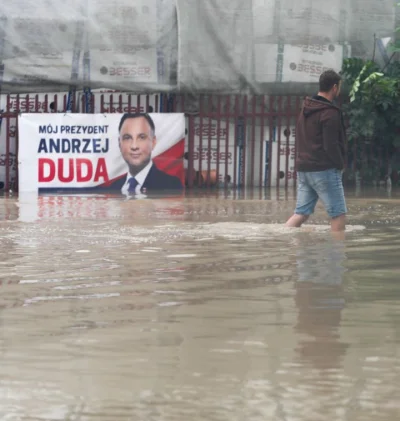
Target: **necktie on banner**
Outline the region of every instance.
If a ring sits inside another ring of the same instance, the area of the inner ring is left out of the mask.
[[[139,183],[138,182],[134,177],[131,177],[128,181],[129,186],[128,188],[128,192],[132,194],[135,194],[136,187],[137,187]]]

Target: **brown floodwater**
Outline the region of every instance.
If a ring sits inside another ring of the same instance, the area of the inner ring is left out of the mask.
[[[219,192],[188,195],[184,198],[161,198],[134,200],[97,196],[2,196],[0,204],[0,420],[164,421],[289,421],[338,420],[395,421],[400,417],[400,193],[381,190],[348,193],[349,225],[344,240],[332,238],[322,206],[303,229],[286,229],[283,224],[294,208],[294,191],[256,191],[239,194]]]

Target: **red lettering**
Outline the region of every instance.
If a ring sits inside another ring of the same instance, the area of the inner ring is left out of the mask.
[[[64,164],[65,160],[63,158],[59,158],[58,161],[58,176],[60,181],[68,183],[74,180],[74,159],[71,158],[67,161],[69,161],[69,171],[68,176],[64,176]]]
[[[199,137],[206,138],[213,138],[226,139],[227,135],[227,129],[223,128],[218,129],[216,125],[212,123],[211,128],[208,123],[204,123],[204,125],[200,130],[200,126],[196,126],[195,129],[195,135]]]
[[[86,182],[91,180],[93,175],[93,168],[92,163],[89,159],[81,158],[77,158],[76,160],[77,178],[77,182]],[[83,175],[83,169],[85,168],[86,175]]]
[[[97,165],[95,174],[94,179],[95,182],[100,180],[100,178],[103,178],[104,182],[108,182],[109,181],[107,168],[105,158],[99,158]]]
[[[64,175],[66,160],[60,157],[57,161],[47,158],[39,158],[38,165],[38,181],[41,183],[52,182],[57,176],[58,180],[65,183],[69,183],[73,181],[75,177],[75,168],[76,170],[76,182],[85,182],[90,181],[93,177],[93,164],[89,159],[81,158],[74,159],[72,158],[68,159],[68,173]],[[96,169],[93,181],[98,181],[101,179],[108,183],[109,179],[105,158],[100,158],[97,163]]]
[[[39,158],[38,165],[38,181],[41,182],[49,182],[53,180],[55,178],[56,170],[55,162],[53,160],[46,158]],[[45,169],[47,166],[48,175],[45,175]]]

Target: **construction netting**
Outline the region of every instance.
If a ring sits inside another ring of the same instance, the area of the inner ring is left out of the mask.
[[[67,0],[13,0],[0,3],[0,84],[2,93],[13,92],[63,91],[73,89],[114,89],[138,92],[193,92],[266,93],[274,90],[281,93],[292,92],[297,87],[316,82],[321,72],[326,68],[340,69],[344,57],[375,58],[384,62],[388,57],[387,45],[395,34],[397,8],[395,0]]]

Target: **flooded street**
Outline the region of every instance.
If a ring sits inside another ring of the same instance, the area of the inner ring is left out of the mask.
[[[294,192],[257,192],[237,198],[216,193],[203,197],[135,200],[107,197],[0,197],[0,421],[51,421],[55,420],[104,421],[315,421],[392,421],[400,418],[400,194],[348,195],[349,228],[343,241],[331,237],[321,205],[309,224],[296,231],[282,226],[294,209]]]

